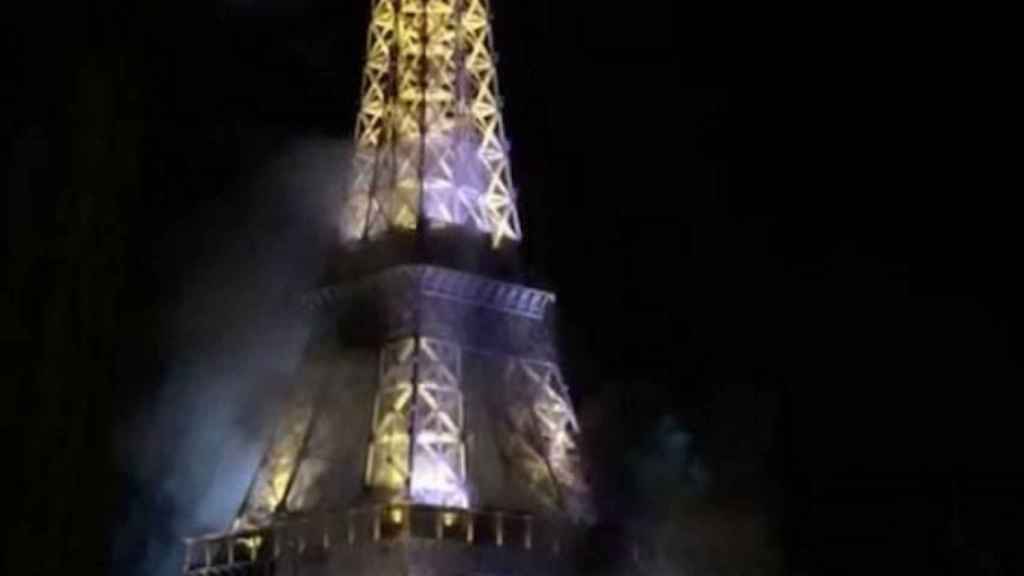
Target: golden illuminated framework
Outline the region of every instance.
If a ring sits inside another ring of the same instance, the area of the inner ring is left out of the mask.
[[[468,508],[466,447],[464,441],[464,402],[461,388],[462,352],[459,344],[429,337],[405,337],[386,344],[379,350],[378,386],[374,399],[364,483],[384,501],[409,502],[455,508]],[[338,437],[353,433],[330,409],[325,413],[326,390],[339,390],[333,378],[318,386],[298,386],[268,446],[235,525],[236,530],[267,525],[275,516],[306,512],[329,502],[323,491],[331,492],[331,466],[339,464]]]
[[[403,338],[384,346],[380,356],[380,387],[375,398],[371,439],[366,466],[366,485],[395,500],[464,508],[469,505],[466,487],[466,451],[463,439],[463,397],[460,389],[461,369],[461,350],[457,344],[430,338]]]
[[[508,468],[500,468],[529,495],[526,501],[515,500],[527,509],[585,518],[590,515],[589,493],[577,445],[579,429],[554,349],[545,329],[554,294],[447,269],[418,265],[396,267],[369,277],[348,288],[326,287],[307,301],[316,309],[340,315],[329,322],[341,331],[311,349],[273,433],[235,524],[236,529],[261,528],[278,519],[349,504],[362,494],[379,503],[464,509],[519,498],[503,492],[498,498],[491,470],[482,475],[479,463],[495,457],[479,450],[498,449]],[[333,337],[361,339],[365,326],[356,312],[381,306],[418,312],[375,317],[384,340],[336,350]],[[467,432],[478,438],[476,452],[468,453]],[[465,399],[473,390],[484,391],[487,401]],[[467,411],[474,415],[475,429],[468,430]]]
[[[300,388],[297,395],[288,405],[264,455],[235,524],[234,529],[243,529],[265,525],[279,511],[286,508],[289,492],[301,494],[301,490],[292,491],[292,485],[301,464],[305,475],[309,472],[302,453],[314,416],[315,400],[308,389]],[[293,500],[292,509],[297,508]]]
[[[504,241],[522,239],[510,173],[502,116],[487,0],[374,0],[369,35],[360,109],[357,119],[353,182],[343,209],[341,232],[346,243],[376,239],[394,230],[414,230],[423,223],[431,227],[463,227],[490,235],[495,248]]]

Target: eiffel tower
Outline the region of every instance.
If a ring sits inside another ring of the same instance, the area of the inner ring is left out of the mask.
[[[503,124],[488,0],[373,0],[361,101],[356,124],[353,175],[339,219],[338,253],[323,285],[304,300],[315,326],[288,400],[233,525],[223,534],[187,539],[184,574],[364,575],[383,576],[555,575],[574,574],[574,552],[594,515],[578,452],[578,425],[560,367],[555,338],[554,293],[521,285],[517,247],[522,238]]]

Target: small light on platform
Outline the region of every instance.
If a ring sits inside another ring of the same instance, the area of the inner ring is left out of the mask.
[[[389,512],[389,518],[392,524],[402,524],[404,516],[402,508],[391,508]]]
[[[452,512],[444,512],[442,515],[442,522],[445,527],[451,527],[457,522],[457,517],[456,513]]]

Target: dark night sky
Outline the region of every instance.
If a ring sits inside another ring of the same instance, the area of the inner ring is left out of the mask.
[[[968,155],[930,155],[952,132],[991,120],[984,108],[964,120],[948,112],[958,101],[948,79],[931,86],[934,63],[914,51],[889,51],[884,29],[867,36],[855,21],[828,18],[812,33],[787,15],[713,13],[666,2],[494,1],[508,132],[527,236],[522,252],[534,275],[559,291],[567,350],[583,412],[598,414],[601,449],[596,463],[604,505],[625,515],[637,500],[626,461],[667,415],[694,431],[699,452],[715,474],[714,497],[765,510],[785,551],[786,573],[841,574],[887,562],[915,573],[1008,573],[1011,524],[1020,519],[1007,470],[1018,421],[1005,395],[1018,367],[1009,341],[1019,322],[1018,256],[1008,201],[993,190],[993,169],[955,169]],[[161,523],[171,511],[130,477],[112,439],[121,424],[155,396],[173,358],[165,352],[166,310],[180,297],[185,278],[221,240],[213,214],[247,206],[248,183],[291,139],[348,137],[354,117],[369,0],[223,0],[205,3],[155,2],[97,7],[84,1],[54,17],[46,5],[9,19],[15,101],[7,106],[7,272],[2,304],[5,376],[3,437],[21,440],[5,459],[10,534],[4,574],[125,573],[126,556],[111,558],[113,536],[129,515]],[[951,184],[965,191],[950,202],[943,190]]]

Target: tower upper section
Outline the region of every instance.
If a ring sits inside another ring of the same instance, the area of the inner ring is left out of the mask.
[[[489,236],[493,247],[522,239],[512,183],[501,111],[488,0],[373,0],[360,110],[357,119],[353,182],[343,208],[341,230],[343,243],[350,244],[447,227]]]

